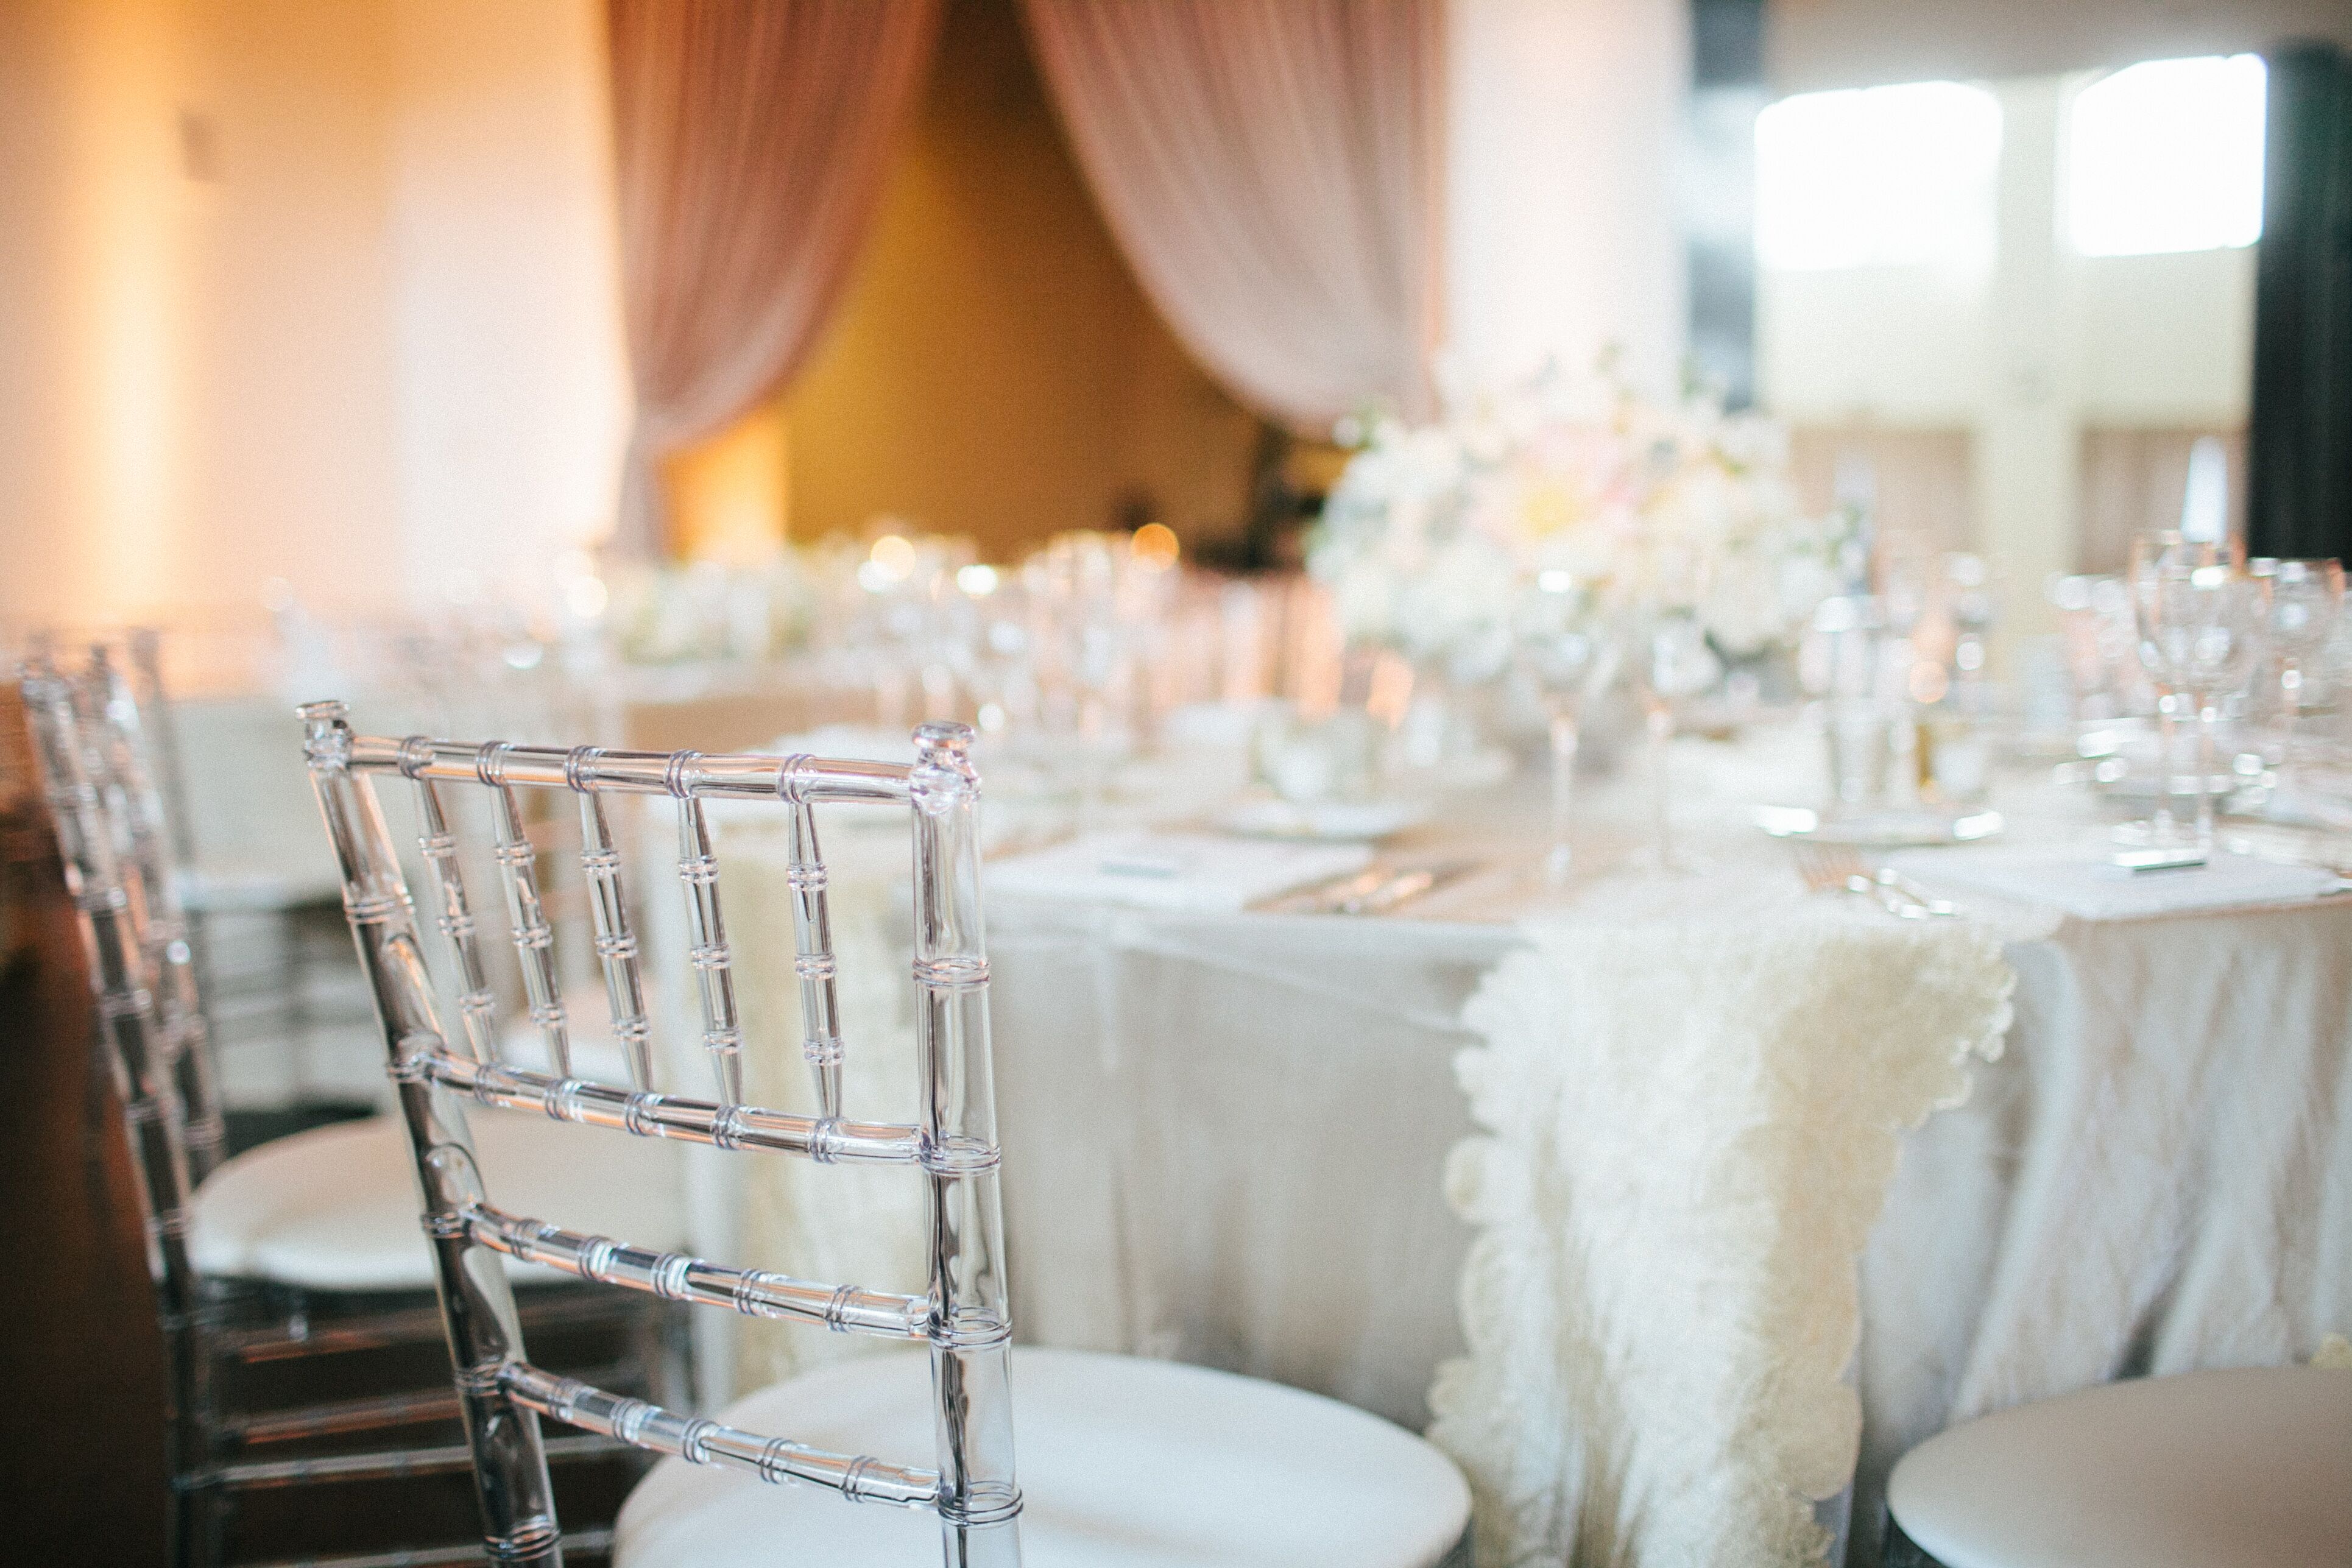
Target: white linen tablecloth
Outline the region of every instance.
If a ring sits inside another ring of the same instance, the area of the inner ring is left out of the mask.
[[[1449,1152],[1480,1133],[1455,1075],[1460,1053],[1490,1043],[1464,1016],[1482,984],[1530,938],[1508,922],[1529,912],[1519,869],[1541,853],[1535,781],[1451,807],[1403,849],[1414,855],[1476,849],[1515,865],[1431,895],[1402,919],[1198,914],[1002,898],[992,900],[991,942],[1003,1171],[1016,1332],[1034,1342],[1167,1355],[1280,1379],[1423,1427],[1437,1367],[1466,1352],[1456,1305],[1474,1233],[1446,1198]],[[1977,1071],[1974,1094],[1908,1134],[1860,1265],[1860,1451],[1854,1472],[1855,1561],[1873,1561],[1884,1474],[1905,1448],[1955,1419],[2134,1373],[2286,1362],[2352,1326],[2352,903],[2338,901],[2102,922],[1986,904],[2017,980],[2005,1051]],[[1745,805],[1779,784],[1761,749],[1692,748],[1682,809],[1717,869],[1697,879],[1596,878],[1561,912],[1629,927],[1705,913],[1730,921],[1842,902],[1801,900],[1780,851],[1744,825]],[[805,1274],[827,1211],[793,1202],[746,1231],[758,1263]],[[2016,840],[2063,847],[2084,824],[2028,788],[2005,795]],[[1590,848],[1605,860],[1640,814],[1631,782],[1593,793]],[[789,979],[784,908],[755,870],[730,881],[730,914],[754,906]]]
[[[1476,1131],[1454,1078],[1464,1003],[1518,940],[1508,931],[1303,918],[1117,915],[1000,904],[994,931],[1000,1089],[1016,1323],[1038,1342],[1176,1356],[1313,1387],[1420,1427],[1436,1367],[1465,1352],[1456,1298],[1472,1236],[1441,1187],[1448,1152]],[[1874,1543],[1885,1475],[1903,1450],[1955,1420],[2136,1373],[2285,1363],[2352,1323],[2352,910],[2343,906],[2068,926],[2006,950],[2019,980],[2005,1052],[1978,1071],[1975,1095],[1911,1132],[1862,1262],[1861,1442],[1854,1496],[1857,1554]]]

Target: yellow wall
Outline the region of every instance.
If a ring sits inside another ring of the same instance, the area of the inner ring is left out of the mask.
[[[814,363],[782,405],[791,439],[791,533],[807,540],[892,512],[934,531],[971,534],[996,555],[1060,529],[1108,525],[1123,496],[1148,491],[1160,518],[1192,539],[1234,529],[1245,510],[1255,423],[1188,361],[1134,284],[1070,159],[1028,58],[1011,0],[952,0],[933,75],[903,146],[853,289]]]
[[[668,550],[677,556],[742,565],[757,565],[781,553],[783,521],[789,511],[790,471],[785,424],[778,408],[769,407],[713,437],[675,454],[663,464],[661,478],[667,500]]]
[[[383,213],[390,178],[382,140],[391,89],[390,16],[369,6],[258,1],[233,6],[183,0],[17,0],[0,11],[0,612],[23,621],[82,621],[257,598],[266,577],[379,583],[397,569],[396,484],[389,435],[394,417]]]
[[[625,407],[618,340],[603,103],[600,5],[578,0],[0,0],[0,623],[86,623],[131,617],[203,626],[258,622],[268,583],[282,577],[312,606],[382,611],[436,598],[460,574],[493,592],[565,544],[609,527]]]

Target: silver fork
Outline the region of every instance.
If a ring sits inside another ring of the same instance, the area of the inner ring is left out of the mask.
[[[1872,899],[1889,912],[1906,920],[1958,915],[1958,905],[1925,893],[1890,868],[1870,869],[1853,847],[1800,840],[1794,847],[1800,876],[1813,891],[1843,891]]]

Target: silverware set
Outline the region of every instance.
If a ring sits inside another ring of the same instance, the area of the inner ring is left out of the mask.
[[[1357,915],[1381,915],[1390,913],[1441,887],[1466,877],[1478,868],[1479,861],[1456,859],[1411,866],[1381,865],[1277,897],[1259,906],[1264,912]]]
[[[2352,879],[2352,837],[2337,833],[2270,825],[2252,825],[2230,830],[2223,837],[2224,845],[2230,851],[2283,864],[2304,866],[2334,873],[2340,878]]]
[[[1799,874],[1812,892],[1836,891],[1870,899],[1889,913],[1902,919],[1949,918],[1961,913],[1958,905],[1933,895],[1890,868],[1870,868],[1853,847],[1801,841],[1793,846]]]

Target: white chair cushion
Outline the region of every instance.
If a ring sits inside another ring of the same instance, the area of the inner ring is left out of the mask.
[[[1021,1347],[1011,1355],[1017,1478],[1025,1500],[1020,1527],[1025,1568],[1424,1568],[1444,1562],[1467,1527],[1469,1493],[1454,1463],[1426,1442],[1377,1417],[1322,1396],[1196,1366],[1097,1353]],[[629,1496],[615,1524],[615,1568],[724,1568],[792,1563],[917,1567],[939,1562],[940,1525],[935,1513],[852,1503],[818,1487],[771,1485],[749,1475],[664,1459]],[[929,1356],[901,1352],[857,1358],[772,1386],[733,1405],[719,1419],[753,1432],[928,1468],[935,1463]]]
[[[223,1164],[201,1187],[191,1205],[190,1249],[194,1265],[206,1274],[265,1279],[317,1289],[376,1290],[432,1288],[432,1258],[423,1229],[413,1160],[402,1122],[389,1116],[329,1125],[260,1145]],[[663,1142],[506,1111],[480,1111],[468,1118],[489,1202],[506,1211],[661,1250],[680,1247],[686,1235],[677,1149]],[[543,1281],[562,1277],[544,1268],[509,1261],[509,1273],[519,1280]]]
[[[2297,1367],[2199,1373],[2125,1382],[2015,1408],[1954,1427],[1907,1454],[1889,1478],[1889,1510],[1913,1542],[1949,1568],[2292,1568],[2352,1563],[2352,1371]]]

